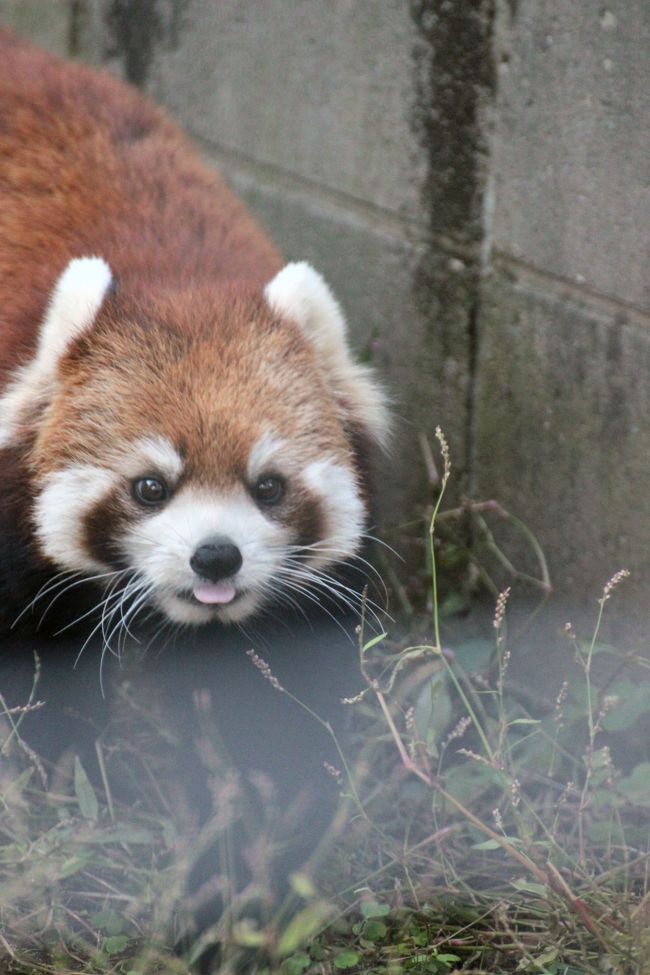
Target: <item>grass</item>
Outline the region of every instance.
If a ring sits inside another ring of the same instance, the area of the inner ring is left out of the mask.
[[[384,634],[368,640],[363,622],[359,630],[360,690],[348,702],[353,728],[346,741],[338,741],[339,767],[330,769],[342,792],[335,833],[323,855],[316,885],[308,871],[292,877],[292,904],[267,916],[249,909],[264,900],[264,869],[243,890],[218,877],[226,908],[216,924],[199,934],[191,926],[202,896],[214,894],[214,886],[187,899],[188,878],[202,851],[217,842],[227,863],[229,836],[240,815],[238,776],[224,766],[207,732],[202,741],[205,763],[216,783],[214,816],[205,824],[192,823],[165,784],[154,745],[141,751],[140,792],[128,807],[119,804],[112,787],[123,763],[134,764],[123,729],[97,747],[102,783],[90,782],[80,761],[66,755],[45,781],[42,764],[21,737],[22,717],[38,704],[38,667],[31,697],[20,710],[3,705],[0,792],[0,963],[6,973],[149,975],[187,973],[206,948],[221,945],[214,972],[301,975],[340,973],[545,973],[549,975],[642,975],[650,970],[650,757],[645,744],[650,716],[646,679],[649,662],[636,651],[620,651],[602,639],[604,620],[625,573],[619,571],[602,589],[591,632],[585,638],[567,623],[562,634],[567,657],[550,700],[537,688],[522,687],[512,676],[513,646],[519,653],[530,631],[508,632],[513,586],[546,595],[551,587],[541,550],[523,528],[539,572],[518,572],[498,547],[487,518],[510,518],[492,502],[444,511],[441,506],[451,468],[446,443],[439,433],[443,467],[438,498],[428,520],[430,615],[411,620],[408,637]],[[454,607],[464,606],[465,595],[449,591],[440,601],[437,567],[457,537],[448,527],[470,517],[485,549],[512,581],[500,589],[472,550],[473,578],[490,580],[496,606],[487,626],[470,636],[454,622]],[[256,843],[272,857],[262,830]]]

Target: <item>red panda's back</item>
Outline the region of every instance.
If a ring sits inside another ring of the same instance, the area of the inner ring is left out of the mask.
[[[63,62],[22,42],[0,28],[0,296],[1,367],[3,374],[30,348],[48,296],[58,275],[73,256],[100,255],[111,264],[122,288],[141,298],[155,289],[236,279],[263,287],[281,266],[279,256],[244,208],[215,173],[207,168],[175,125],[145,97],[106,74]]]

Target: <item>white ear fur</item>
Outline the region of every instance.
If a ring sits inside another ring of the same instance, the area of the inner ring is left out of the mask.
[[[50,392],[59,361],[71,343],[92,325],[113,279],[109,266],[103,259],[96,257],[72,259],[58,279],[43,320],[34,359],[27,365],[19,369],[0,398],[0,448],[7,446],[15,440],[28,414],[46,400]]]
[[[338,356],[343,348],[347,352],[345,345],[346,339],[346,324],[340,307],[322,276],[305,262],[287,264],[265,288],[265,296],[272,309],[283,316],[294,320],[312,341],[320,353],[326,356]]]
[[[354,416],[381,446],[385,446],[388,436],[388,416],[383,395],[367,368],[354,362],[347,344],[347,328],[341,308],[322,276],[305,261],[287,264],[265,288],[264,295],[271,309],[277,314],[296,322],[315,348],[330,384],[341,396]]]
[[[51,365],[59,360],[71,342],[91,326],[103,302],[106,292],[113,280],[110,268],[101,257],[88,257],[71,260],[59,278],[50,301],[40,333],[37,358],[45,360]]]

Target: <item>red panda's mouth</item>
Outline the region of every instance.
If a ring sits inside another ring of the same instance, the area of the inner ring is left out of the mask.
[[[200,582],[195,584],[193,590],[193,597],[200,603],[210,605],[218,605],[229,604],[236,598],[237,594],[236,590],[233,584],[226,580],[216,582]]]
[[[217,584],[199,583],[191,590],[182,590],[177,592],[177,597],[195,606],[217,607],[221,605],[231,605],[236,602],[244,595],[243,591],[237,591],[232,584],[219,583]]]

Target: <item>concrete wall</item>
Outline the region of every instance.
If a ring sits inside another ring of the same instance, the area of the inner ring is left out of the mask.
[[[557,587],[597,595],[604,580],[619,567],[631,568],[634,577],[621,593],[647,600],[650,572],[650,10],[647,0],[614,0],[600,5],[586,0],[517,0],[501,5],[495,31],[498,80],[493,122],[489,200],[489,267],[480,302],[476,408],[476,491],[493,493],[537,530],[548,552]]]
[[[289,257],[307,257],[327,275],[348,312],[356,345],[371,355],[392,388],[401,425],[384,492],[389,520],[409,519],[428,494],[417,436],[442,424],[453,448],[456,493],[497,497],[532,526],[545,545],[557,585],[593,595],[610,573],[624,564],[635,571],[638,592],[644,592],[650,566],[650,438],[648,434],[650,288],[648,277],[648,92],[650,88],[650,9],[644,0],[416,0],[0,0],[0,20],[54,48],[120,72],[169,107],[243,196]]]

